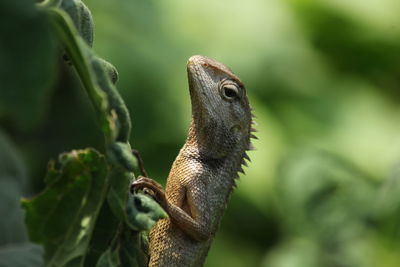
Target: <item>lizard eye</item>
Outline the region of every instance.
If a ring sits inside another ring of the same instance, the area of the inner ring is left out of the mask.
[[[220,84],[220,93],[221,95],[225,100],[232,101],[239,98],[240,96],[240,94],[238,86],[232,81],[226,81]]]

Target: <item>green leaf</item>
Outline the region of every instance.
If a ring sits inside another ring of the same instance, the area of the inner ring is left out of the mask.
[[[109,106],[109,111],[112,115],[114,112],[117,116],[117,122],[118,134],[115,140],[126,144],[129,140],[131,128],[131,121],[129,113],[125,104],[119,93],[114,85],[112,80],[115,79],[116,74],[112,65],[106,61],[92,54],[90,58],[91,59],[90,63],[96,76],[96,80],[98,87],[105,92],[108,98]]]
[[[116,68],[109,62],[101,58],[99,58],[101,65],[102,63],[103,68],[106,72],[108,75],[112,83],[114,84],[118,81],[119,77],[119,74]]]
[[[93,44],[94,25],[91,13],[87,7],[82,1],[78,0],[63,0],[60,7],[61,8],[68,13],[74,23],[74,24],[80,35],[86,42],[91,48]]]
[[[0,53],[0,118],[6,117],[8,119],[14,120],[21,129],[28,130],[37,125],[42,119],[45,113],[51,87],[55,80],[57,72],[56,64],[57,62],[57,56],[56,43],[53,37],[46,13],[42,10],[36,8],[33,0],[21,0],[17,1],[9,0],[2,0],[0,3],[0,34],[1,38]]]
[[[48,13],[58,36],[61,42],[64,44],[67,54],[72,61],[94,107],[101,128],[105,136],[107,144],[111,144],[116,141],[127,143],[130,135],[131,125],[130,115],[123,101],[113,83],[117,78],[117,72],[113,69],[112,65],[96,56],[81,37],[76,29],[70,17],[62,10],[55,8],[49,8]]]
[[[138,231],[149,230],[155,224],[157,220],[164,218],[168,218],[166,212],[160,207],[158,203],[151,198],[143,194],[130,194],[126,212],[127,216],[127,222],[130,227],[134,230]]]
[[[45,249],[45,260],[46,266],[75,266],[83,263],[85,256],[100,209],[105,199],[108,185],[107,176],[107,166],[104,157],[92,149],[74,151],[61,155],[57,163],[50,163],[49,172],[46,180],[48,184],[44,192],[32,200],[24,200],[23,205],[26,210],[26,222],[31,240],[43,245]]]
[[[137,161],[135,157],[133,156],[131,146],[126,143],[116,142],[112,144],[107,148],[107,156],[113,165],[118,166],[121,168],[125,169],[127,171],[133,172],[137,167]]]
[[[93,52],[81,38],[68,14],[61,10],[56,8],[50,8],[47,11],[56,33],[58,37],[63,44],[69,57],[72,61],[91,101],[94,107],[98,121],[108,143],[113,142],[116,138],[118,130],[116,123],[116,114],[111,112],[106,94],[98,85],[96,76],[91,67],[91,61],[94,56]]]

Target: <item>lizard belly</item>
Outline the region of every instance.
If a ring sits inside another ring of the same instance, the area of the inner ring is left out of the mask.
[[[201,242],[193,240],[172,223],[168,217],[157,222],[150,232],[149,252],[150,256],[149,267],[159,267],[163,266],[168,267],[189,267],[202,266],[204,262],[206,253],[210,245],[210,240]]]

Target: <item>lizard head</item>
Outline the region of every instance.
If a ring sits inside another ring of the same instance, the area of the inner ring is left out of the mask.
[[[245,88],[241,80],[225,65],[212,59],[202,56],[191,56],[188,61],[187,68],[192,106],[192,123],[189,135],[196,135],[193,139],[203,156],[210,158],[222,158],[233,152],[242,152],[250,147],[251,125],[252,121],[251,110],[246,94]]]

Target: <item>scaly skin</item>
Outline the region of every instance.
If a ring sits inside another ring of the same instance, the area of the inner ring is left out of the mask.
[[[160,185],[149,178],[141,177],[132,184],[132,190],[146,189],[165,210],[170,218],[159,220],[150,232],[149,252],[150,256],[149,266],[168,266],[179,267],[202,266],[225,209],[239,171],[243,172],[240,164],[245,164],[244,159],[249,159],[246,153],[251,147],[250,139],[253,135],[251,111],[243,84],[237,76],[233,74],[228,67],[212,59],[202,56],[193,56],[188,60],[187,68],[192,106],[192,120],[187,139],[185,144],[174,162],[167,180],[165,193]]]

